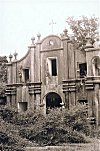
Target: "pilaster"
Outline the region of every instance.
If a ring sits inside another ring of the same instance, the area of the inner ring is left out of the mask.
[[[11,62],[7,63],[8,70],[7,68],[8,71],[7,72],[7,83],[10,84],[12,83],[12,63]]]
[[[29,96],[30,94],[32,104],[34,104],[34,109],[36,110],[40,110],[41,98],[41,83],[39,82],[37,83],[30,83],[29,88],[28,86]]]
[[[30,46],[29,47],[29,48],[31,52],[30,58],[31,62],[30,72],[31,71],[30,73],[32,75],[30,76],[31,78],[31,82],[35,82],[35,50],[36,46],[34,45]]]

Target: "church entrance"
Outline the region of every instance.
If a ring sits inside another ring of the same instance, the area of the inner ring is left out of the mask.
[[[62,101],[60,96],[56,93],[52,92],[51,92],[47,94],[46,99],[46,108],[48,112],[48,109],[57,108],[61,107],[61,105]]]

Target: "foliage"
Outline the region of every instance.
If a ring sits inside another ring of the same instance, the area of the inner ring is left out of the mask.
[[[19,134],[19,132],[21,124],[18,128],[17,124],[16,126],[13,120],[15,119],[16,116],[17,118],[18,112],[15,112],[14,109],[10,109],[2,106],[0,109],[0,130],[1,134],[4,134],[0,136],[3,138],[0,138],[6,140],[1,142],[0,140],[0,144],[1,148],[3,146],[4,151],[5,150],[7,149],[16,151],[20,150],[18,151],[23,151],[25,150],[21,148],[23,148],[28,145],[28,146],[32,146],[32,143],[31,143],[25,139],[20,137]],[[12,139],[12,143],[11,141]],[[23,126],[24,128],[24,125]]]
[[[4,120],[8,122],[11,122],[13,118],[14,116],[15,118],[15,113],[17,116],[17,111],[16,113],[13,109],[5,108],[1,107],[0,112],[0,117]]]
[[[87,118],[86,117],[83,110],[80,112],[78,107],[76,114],[75,113],[71,114],[72,110],[73,112],[76,110],[75,106],[73,111],[73,109],[70,111],[66,110],[66,109],[61,111],[60,109],[54,109],[50,110],[49,114],[46,115],[46,117],[41,116],[35,123],[35,124],[31,126],[28,128],[22,128],[19,133],[23,137],[25,137],[31,141],[36,143],[37,144],[41,146],[48,145],[59,145],[63,143],[79,143],[83,142],[83,143],[87,142],[87,140],[85,136],[90,134],[90,128],[89,124],[87,120],[84,121],[83,119]],[[79,121],[76,119],[80,119]],[[85,135],[82,134],[84,133]],[[81,109],[83,109],[82,107]]]
[[[93,132],[92,132],[91,136],[95,138],[100,139],[100,126],[96,129],[93,128]]]
[[[85,105],[81,106],[83,105],[79,105],[75,106],[68,111],[67,110],[67,115],[65,110],[64,120],[66,124],[66,125],[70,127],[71,125],[72,130],[75,130],[79,132],[79,131],[86,134],[86,135],[90,135],[90,132],[91,128],[88,120],[87,119],[87,106]]]
[[[38,112],[27,111],[23,113],[19,113],[11,109],[5,107],[1,107],[0,110],[0,116],[1,120],[0,127],[0,133],[2,134],[0,139],[5,141],[1,141],[1,145],[5,147],[9,147],[16,148],[23,148],[26,146],[37,146],[54,145],[52,146],[58,145],[62,145],[66,143],[84,143],[88,142],[87,138],[87,134],[89,137],[90,133],[90,126],[87,120],[86,119],[86,113],[85,106],[81,107],[82,106],[77,106],[75,107],[74,107],[70,110],[58,108],[59,109],[50,109],[49,113],[45,116]],[[11,144],[9,143],[12,142]]]
[[[2,57],[0,57],[0,95],[4,95],[5,91],[5,87],[7,82],[7,67],[6,63],[8,62],[6,56]]]
[[[8,62],[6,56],[2,57],[0,57],[0,80],[3,80],[1,81],[6,82],[7,80],[7,68],[6,63]]]
[[[11,145],[16,143],[17,142],[6,134],[7,133],[0,132],[0,141],[1,143]]]
[[[93,43],[99,33],[98,32],[99,19],[94,16],[93,16],[89,18],[85,16],[81,16],[81,17],[77,19],[73,17],[68,17],[66,22],[67,22],[70,27],[71,31],[72,29],[73,36],[73,40],[75,44],[75,47],[76,45],[79,49],[79,47],[83,47],[86,43],[86,37],[88,34],[91,38],[91,42]]]

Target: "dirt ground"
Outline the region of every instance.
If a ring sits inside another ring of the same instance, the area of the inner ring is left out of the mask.
[[[52,146],[38,147],[28,147],[27,146],[26,151],[100,151],[100,140],[96,140],[95,142],[95,139],[93,143],[81,144],[70,144],[62,146]]]

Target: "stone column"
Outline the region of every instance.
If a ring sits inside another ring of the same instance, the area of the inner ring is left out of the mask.
[[[10,60],[8,64],[7,63],[8,68],[7,73],[7,81],[8,79],[7,84],[11,84],[12,82],[12,59],[13,57],[10,53],[9,58]]]
[[[70,97],[69,92],[65,92],[65,106],[68,110],[69,109],[70,99]]]
[[[95,64],[96,63],[92,62],[92,66],[93,76],[96,76],[95,68]]]
[[[15,51],[14,55],[15,59],[14,57],[13,66],[13,83],[17,83],[17,55],[18,55]]]
[[[96,126],[100,125],[99,124],[99,113],[98,115],[99,111],[99,84],[95,84],[95,95],[94,96],[95,106],[96,120]]]
[[[35,99],[34,94],[31,94],[29,97],[29,105],[31,110],[34,111],[35,107]]]
[[[66,28],[64,31],[64,35],[63,33],[61,38],[62,38],[63,55],[63,63],[64,67],[63,65],[64,70],[63,75],[64,79],[69,79],[69,64],[68,51],[68,44],[69,38],[67,32],[68,32]],[[66,58],[67,58],[67,59],[66,60]]]
[[[36,94],[36,110],[40,110],[40,94]]]
[[[17,83],[17,62],[13,62],[12,70],[13,72],[12,83]]]
[[[22,102],[26,102],[26,99],[27,92],[26,88],[28,88],[24,85],[22,88]]]
[[[30,55],[31,53],[30,57],[31,63],[30,73],[31,77],[30,75],[31,79],[30,78],[31,82],[35,82],[35,49],[36,47],[34,43],[35,37],[33,37],[31,38],[32,42],[31,46],[29,46],[29,48],[31,52]]]
[[[99,90],[99,99],[98,112],[98,123],[100,126],[100,88]]]
[[[9,95],[7,95],[7,106],[10,107],[11,105],[11,96]]]
[[[41,35],[39,32],[37,35],[38,39],[36,44],[36,48],[35,59],[36,57],[35,64],[35,80],[36,82],[40,82],[41,76],[40,78],[40,73],[41,59],[40,53],[41,47],[41,40],[40,39]]]
[[[8,66],[7,77],[7,84],[11,84],[12,82],[12,63],[8,63],[7,66]]]
[[[12,87],[11,90],[11,104],[14,108],[16,104],[16,87]]]

